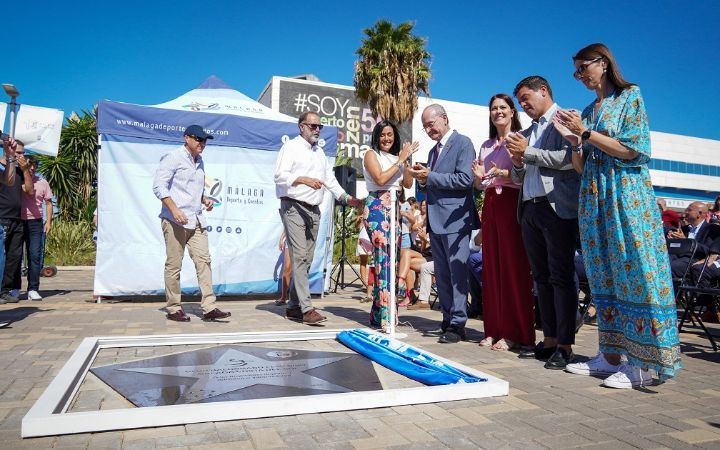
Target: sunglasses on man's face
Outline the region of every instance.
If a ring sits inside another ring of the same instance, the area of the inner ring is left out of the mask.
[[[208,138],[201,138],[193,135],[189,136],[197,142],[200,143],[206,143],[207,139]]]
[[[323,124],[318,124],[302,123],[311,129],[314,130],[322,130],[324,126]]]

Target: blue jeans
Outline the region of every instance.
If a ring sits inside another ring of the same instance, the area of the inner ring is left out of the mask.
[[[43,219],[32,219],[30,220],[23,220],[23,229],[28,266],[27,278],[28,282],[27,291],[35,291],[39,290],[40,275],[43,263]]]

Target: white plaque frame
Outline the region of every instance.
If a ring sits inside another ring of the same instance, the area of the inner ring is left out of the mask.
[[[247,343],[335,339],[337,333],[343,330],[304,330],[306,331],[226,333],[85,338],[64,366],[22,420],[21,433],[23,438],[138,428],[157,427],[183,424],[282,416],[311,413],[353,410],[508,395],[509,389],[508,382],[428,352],[424,353],[440,360],[472,376],[486,378],[486,382],[443,385],[315,395],[243,400],[209,403],[130,408],[83,412],[66,412],[100,349],[129,347]]]

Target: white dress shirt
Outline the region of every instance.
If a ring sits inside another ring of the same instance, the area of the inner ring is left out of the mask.
[[[298,177],[303,176],[319,179],[337,200],[340,200],[345,192],[334,176],[333,168],[326,158],[323,149],[316,145],[312,146],[300,135],[282,145],[277,160],[274,178],[276,185],[276,198],[286,197],[312,205],[318,205],[322,202],[323,194],[323,189],[314,189],[304,184],[292,185]]]
[[[204,209],[202,198],[204,193],[205,181],[204,162],[199,154],[195,160],[185,146],[181,147],[164,155],[161,159],[153,181],[153,191],[158,199],[170,197],[176,205],[184,214],[188,220],[187,224],[181,226],[187,229],[195,229],[198,221],[203,228],[206,224],[203,213]],[[169,209],[163,204],[159,217],[177,223]]]
[[[691,239],[695,239],[701,228],[705,223],[705,221],[701,221],[698,225],[690,225],[689,227],[688,238]]]

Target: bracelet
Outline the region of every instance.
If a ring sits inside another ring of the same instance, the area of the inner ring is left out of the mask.
[[[398,160],[395,164],[394,164],[397,168],[402,170],[403,163]]]

